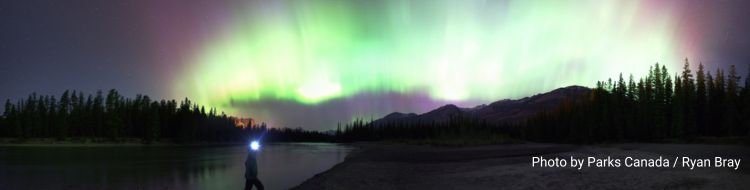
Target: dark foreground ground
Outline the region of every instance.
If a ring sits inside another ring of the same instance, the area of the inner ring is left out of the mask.
[[[750,188],[750,159],[750,147],[739,145],[654,144],[626,144],[591,146],[560,145],[554,144],[522,144],[456,148],[387,144],[358,144],[359,149],[349,155],[345,161],[299,185],[296,189],[745,189]],[[573,168],[549,168],[531,167],[532,157],[541,155],[546,158],[559,157],[569,159],[571,155],[578,158],[587,156],[624,158],[627,156],[639,158],[657,158],[661,156],[673,160],[675,156],[713,159],[718,156],[742,159],[739,170],[727,168],[697,168],[693,170],[686,168],[584,168],[580,170]]]

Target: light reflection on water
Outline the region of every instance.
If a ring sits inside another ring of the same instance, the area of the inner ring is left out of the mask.
[[[244,163],[247,152],[246,146],[224,146],[202,147],[193,146],[179,147],[165,146],[159,147],[126,147],[64,147],[45,146],[41,147],[0,147],[0,189],[242,189],[244,185]],[[327,143],[283,143],[263,145],[258,156],[259,177],[267,189],[287,189],[297,185],[316,174],[324,171],[336,164],[342,162],[352,148],[346,146]]]

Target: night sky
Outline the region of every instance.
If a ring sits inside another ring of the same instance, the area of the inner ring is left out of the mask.
[[[66,89],[81,90],[87,93],[114,88],[129,97],[142,93],[159,99],[190,99],[240,117],[252,117],[276,126],[332,130],[337,122],[346,122],[356,117],[378,118],[393,111],[421,113],[448,103],[469,107],[502,99],[523,97],[570,85],[592,86],[596,81],[631,73],[638,77],[647,74],[648,66],[656,62],[664,64],[674,73],[679,72],[686,57],[691,61],[694,71],[700,61],[710,70],[737,65],[739,74],[747,74],[750,61],[750,1],[686,1],[599,1],[530,1],[526,0],[484,1],[331,1],[325,0],[291,1],[114,1],[80,0],[65,1],[9,0],[0,2],[0,99],[18,100],[32,93],[60,95]]]

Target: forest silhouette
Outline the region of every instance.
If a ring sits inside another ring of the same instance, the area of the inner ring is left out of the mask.
[[[54,138],[58,140],[87,141],[100,141],[117,142],[129,139],[137,139],[145,143],[151,143],[157,141],[166,141],[180,143],[219,142],[244,142],[252,136],[257,138],[262,133],[266,141],[320,141],[327,140],[328,136],[316,131],[306,131],[299,128],[295,129],[285,128],[269,128],[263,123],[244,128],[235,125],[235,118],[219,112],[214,108],[207,109],[194,103],[186,98],[178,104],[176,100],[165,100],[155,101],[144,95],[138,95],[133,99],[125,98],[114,89],[109,91],[105,97],[100,90],[94,95],[85,96],[82,92],[66,91],[58,98],[54,96],[41,96],[34,93],[14,104],[10,100],[6,100],[4,113],[0,120],[0,137],[16,138],[19,142],[32,138]]]

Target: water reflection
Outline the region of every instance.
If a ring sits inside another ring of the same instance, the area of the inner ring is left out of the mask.
[[[0,147],[0,189],[242,189],[244,185],[244,161],[247,151],[245,146],[221,146],[217,147]],[[342,161],[352,148],[344,146],[324,143],[265,144],[258,156],[258,174],[267,189],[286,189],[294,186]]]

